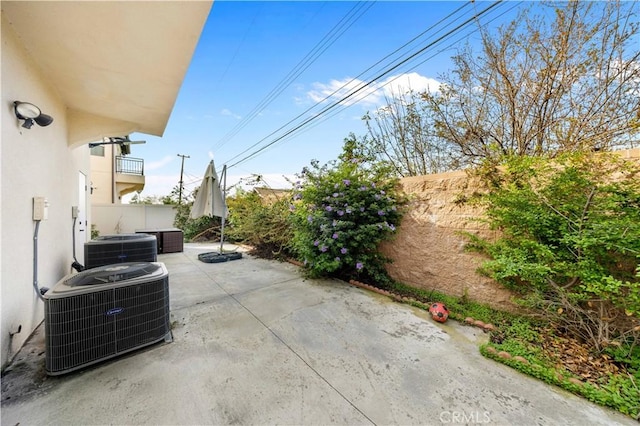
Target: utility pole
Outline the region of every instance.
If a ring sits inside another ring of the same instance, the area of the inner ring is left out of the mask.
[[[181,168],[179,186],[179,200],[178,204],[181,205],[183,186],[183,178],[184,162],[185,158],[190,158],[190,156],[186,155],[177,154],[177,156],[181,157]]]

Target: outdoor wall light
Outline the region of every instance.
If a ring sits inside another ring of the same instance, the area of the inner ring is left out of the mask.
[[[14,104],[14,109],[16,117],[20,120],[24,120],[22,127],[29,129],[32,127],[34,120],[41,127],[47,126],[53,122],[53,118],[50,116],[42,113],[40,109],[35,105],[27,102],[15,101]]]

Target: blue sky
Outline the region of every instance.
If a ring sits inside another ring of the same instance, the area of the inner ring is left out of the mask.
[[[343,141],[350,134],[365,135],[362,115],[383,105],[385,94],[408,90],[435,90],[439,76],[450,69],[450,57],[465,43],[476,44],[478,37],[473,24],[430,48],[421,55],[381,77],[374,89],[362,90],[348,102],[339,104],[328,114],[313,122],[301,132],[279,141],[252,158],[238,162],[345,95],[348,90],[377,76],[471,17],[473,13],[489,7],[493,2],[430,1],[324,2],[296,1],[290,2],[276,1],[256,2],[215,0],[163,137],[135,134],[133,140],[145,139],[147,144],[132,146],[132,156],[145,159],[146,186],[141,196],[167,195],[179,182],[181,160],[177,154],[189,155],[184,164],[184,185],[186,194],[199,185],[207,164],[213,157],[217,170],[228,164],[227,187],[251,175],[261,175],[267,185],[276,188],[288,187],[284,176],[292,177],[314,158],[323,163],[338,157]],[[521,3],[506,1],[479,19],[491,26],[514,16]],[[460,11],[442,24],[379,65],[375,64],[462,6]],[[348,82],[352,82],[336,95],[325,98]],[[331,33],[336,26],[341,31]]]

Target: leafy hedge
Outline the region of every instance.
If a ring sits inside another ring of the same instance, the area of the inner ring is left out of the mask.
[[[290,256],[290,246],[293,235],[293,231],[290,221],[290,198],[286,196],[265,202],[255,191],[240,190],[233,196],[228,199],[229,214],[227,235],[229,240],[246,244],[253,246],[256,251],[265,256],[284,257]]]
[[[482,199],[487,209],[486,216],[491,228],[500,230],[502,237],[494,241],[471,236],[472,247],[488,254],[492,258],[483,264],[481,271],[507,286],[521,293],[526,304],[538,310],[555,323],[601,350],[615,339],[638,341],[640,334],[640,178],[640,167],[613,154],[573,153],[549,159],[526,157],[507,158],[502,169],[493,169],[486,176],[491,184],[489,191]]]

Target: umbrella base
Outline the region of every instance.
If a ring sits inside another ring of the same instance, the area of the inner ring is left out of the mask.
[[[208,263],[219,263],[242,258],[242,253],[238,252],[221,253],[217,252],[209,252],[205,253],[198,254],[198,259],[203,262]]]

